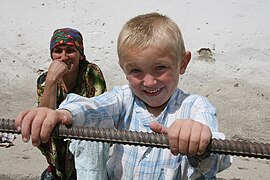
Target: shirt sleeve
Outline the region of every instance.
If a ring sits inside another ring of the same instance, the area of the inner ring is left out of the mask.
[[[232,157],[228,155],[213,154],[211,153],[206,157],[202,158],[186,157],[186,162],[190,162],[182,167],[187,170],[188,169],[190,179],[196,179],[200,178],[207,179],[214,179],[217,173],[227,168],[231,165],[232,161]],[[207,99],[206,97],[198,96],[194,95],[189,97],[190,102],[188,103],[190,106],[190,119],[192,119],[208,126],[212,133],[212,137],[218,139],[225,139],[225,135],[218,131],[218,122],[217,118],[216,109]],[[194,167],[194,161],[197,161],[197,167]]]
[[[120,114],[124,112],[123,108],[124,108],[121,98],[121,92],[116,86],[112,91],[103,93],[102,95],[89,98],[83,97],[73,93],[69,94],[65,100],[60,104],[59,109],[65,109],[71,112],[73,116],[74,124],[79,126],[84,125],[93,127],[108,128],[114,128],[120,118]]]

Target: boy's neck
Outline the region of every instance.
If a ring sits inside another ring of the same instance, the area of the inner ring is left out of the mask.
[[[162,105],[158,107],[154,107],[148,106],[146,103],[146,105],[148,112],[152,114],[156,117],[163,111],[167,104],[167,102]]]

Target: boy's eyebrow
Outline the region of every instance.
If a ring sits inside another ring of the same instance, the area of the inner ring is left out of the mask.
[[[134,63],[128,63],[130,64],[126,64],[125,67],[126,68],[131,68],[135,66],[138,66]]]
[[[122,68],[124,68],[124,70],[129,71],[133,69],[138,69],[138,66],[137,66],[133,64],[129,64],[131,65],[126,65]]]
[[[165,65],[169,63],[167,60],[158,60],[153,64],[158,65],[164,65],[165,63]],[[130,64],[126,64],[125,67],[126,68],[130,68],[137,67],[139,66],[135,63],[128,63]]]

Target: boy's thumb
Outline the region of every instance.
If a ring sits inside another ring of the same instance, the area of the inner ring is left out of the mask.
[[[58,117],[60,118],[58,118],[61,124],[68,125],[72,124],[73,122],[72,117],[73,116],[69,113],[58,111],[59,112],[59,116]]]
[[[168,130],[168,128],[159,123],[155,122],[151,122],[149,125],[149,126],[154,132],[159,133],[163,133],[167,134]]]

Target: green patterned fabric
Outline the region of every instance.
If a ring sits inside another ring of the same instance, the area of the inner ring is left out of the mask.
[[[74,161],[74,157],[69,150],[70,141],[68,140],[59,139],[55,138],[51,138],[49,142],[45,144],[40,144],[39,148],[44,156],[45,154],[48,164],[49,162],[49,171],[53,173],[54,179],[76,179],[76,173]],[[102,73],[99,67],[96,65],[87,61],[80,61],[79,66],[79,72],[76,84],[74,89],[69,93],[75,93],[85,97],[91,97],[99,95],[106,91],[106,84]],[[38,77],[37,83],[38,105],[39,103],[44,91],[45,83],[47,72]],[[57,84],[57,108],[61,103],[65,99],[67,95],[64,91],[64,87],[59,80]]]

